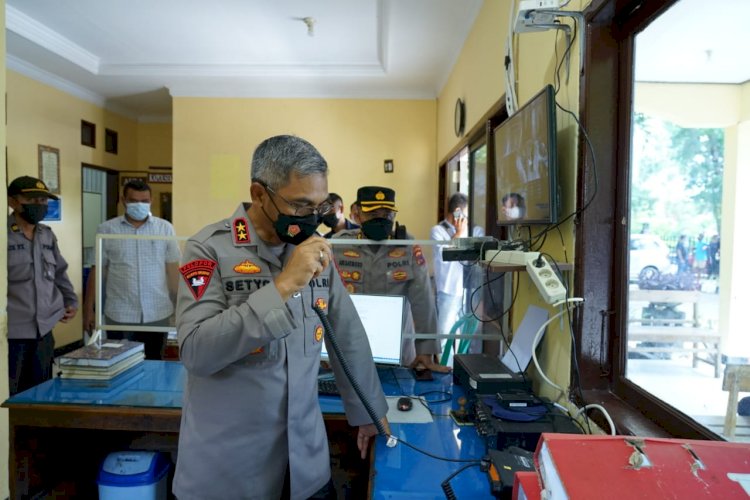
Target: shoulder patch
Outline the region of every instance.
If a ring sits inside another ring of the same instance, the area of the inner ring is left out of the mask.
[[[420,245],[415,245],[412,247],[413,255],[418,265],[423,266],[425,265],[425,259]]]
[[[202,297],[213,275],[214,271],[218,264],[214,261],[206,259],[199,259],[187,263],[179,268],[180,271],[195,299],[198,300]]]

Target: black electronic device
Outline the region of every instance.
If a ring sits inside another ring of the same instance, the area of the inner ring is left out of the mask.
[[[484,253],[488,250],[492,249],[494,250],[498,249],[498,240],[492,237],[469,237],[465,238],[458,238],[453,245],[442,248],[441,256],[443,261],[475,261],[484,259]]]
[[[516,421],[499,418],[493,415],[493,410],[478,397],[473,403],[475,426],[478,435],[484,439],[488,449],[503,449],[514,445],[528,451],[533,452],[542,433],[546,432],[553,433],[581,434],[581,430],[572,420],[570,416],[566,414],[544,398],[537,398],[546,405],[546,411],[534,421]]]
[[[337,385],[335,379],[329,378],[318,378],[318,394],[323,395],[340,396],[340,392]]]
[[[554,88],[548,85],[521,108],[502,123],[494,129],[495,163],[495,177],[497,193],[497,225],[534,224],[547,224],[557,222],[558,217],[559,199],[557,179],[556,121]]]
[[[411,398],[407,397],[400,397],[397,401],[397,409],[401,411],[408,411],[412,409],[413,405]]]
[[[453,371],[454,382],[459,383],[469,395],[474,394],[493,394],[518,391],[530,391],[530,383],[520,374],[514,372],[508,368],[497,358],[486,354],[459,354],[454,356]]]
[[[535,471],[532,452],[513,446],[502,450],[488,450],[490,462],[489,468],[487,472],[490,481],[491,493],[497,498],[504,500],[510,500],[512,497],[512,491],[515,472]]]

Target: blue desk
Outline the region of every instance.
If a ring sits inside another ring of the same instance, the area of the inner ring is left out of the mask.
[[[19,497],[35,484],[29,484],[28,469],[33,453],[27,449],[29,440],[41,433],[40,442],[68,428],[77,432],[94,431],[114,431],[148,433],[168,441],[174,447],[179,428],[185,373],[184,367],[178,362],[146,361],[138,366],[107,382],[54,379],[12,397],[2,405],[9,410],[11,447],[10,468],[11,498]],[[408,370],[386,368],[378,370],[386,395],[424,395],[428,401],[449,400],[429,405],[435,420],[429,424],[391,424],[392,433],[411,444],[441,457],[469,460],[481,458],[484,453],[484,444],[472,427],[458,427],[447,414],[451,407],[457,408],[455,401],[461,394],[460,388],[453,388],[451,375],[436,375],[432,382],[416,382]],[[372,499],[444,499],[440,483],[464,464],[430,458],[400,443],[395,448],[387,448],[384,438],[378,437],[375,444],[373,468],[370,487]],[[471,466],[450,481],[459,499],[491,499],[486,474]],[[320,396],[320,405],[327,420],[343,417],[343,408],[339,397]],[[69,438],[73,442],[85,434],[77,434]],[[98,455],[91,458],[92,464],[102,458]]]

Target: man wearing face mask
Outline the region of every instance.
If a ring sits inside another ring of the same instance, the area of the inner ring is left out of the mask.
[[[326,314],[353,374],[384,426],[387,407],[365,332],[348,293],[332,265],[328,241],[314,234],[322,216],[329,213],[326,161],[310,143],[298,137],[285,135],[268,138],[256,148],[251,163],[250,203],[240,203],[232,215],[201,230],[186,242],[178,294],[177,321],[180,357],[188,373],[182,411],[177,464],[173,485],[174,494],[182,500],[232,497],[260,499],[336,498],[330,480],[330,455],[316,387],[322,345],[325,341],[349,424],[358,428],[357,445],[364,459],[376,429],[343,372],[314,305]]]
[[[170,326],[172,313],[174,312],[173,298],[176,294],[178,275],[177,269],[180,256],[176,241],[156,239],[107,239],[102,241],[102,267],[105,273],[103,282],[104,310],[105,325]],[[173,227],[168,221],[151,215],[151,188],[141,180],[131,180],[124,185],[122,195],[125,214],[104,222],[97,229],[97,234],[115,234],[139,236],[160,236],[171,237],[175,235]],[[167,331],[123,331],[107,330],[108,339],[126,339],[144,342],[146,359],[161,359],[167,336]],[[96,266],[92,265],[88,279],[84,303],[84,329],[91,332],[95,329],[95,307]]]
[[[356,229],[361,227],[351,221],[344,216],[343,207],[344,207],[342,198],[337,193],[330,193],[328,201],[333,207],[333,211],[330,213],[323,216],[322,223],[332,230],[324,235],[325,238],[331,238],[336,233],[342,230]]]
[[[442,257],[443,245],[438,245],[433,252],[433,266],[437,293],[438,331],[443,334],[448,334],[460,316],[464,290],[464,278],[465,266],[459,261],[444,261]],[[468,198],[464,193],[456,192],[449,198],[446,209],[445,218],[438,224],[432,227],[430,238],[437,241],[449,241],[468,237]],[[474,226],[472,233],[473,237],[484,236],[484,230],[478,226]]]
[[[409,301],[414,330],[418,333],[436,334],[437,330],[437,319],[434,296],[424,255],[420,246],[410,245],[405,241],[404,246],[378,245],[334,245],[333,250],[340,275],[350,293],[380,294],[405,296]],[[361,225],[360,229],[340,231],[333,238],[366,239],[380,241],[393,238],[412,239],[408,234],[400,234],[404,228],[394,230],[394,222],[397,212],[394,189],[377,186],[360,187],[357,196]],[[449,372],[449,368],[438,363],[437,356],[440,352],[440,343],[436,340],[420,339],[405,345],[401,361],[416,368],[423,367],[434,371]],[[410,326],[407,318],[406,333]],[[406,352],[411,347],[415,352]]]
[[[8,203],[13,212],[8,216],[7,291],[9,368],[9,387],[11,396],[51,378],[54,349],[53,327],[58,321],[66,322],[75,316],[78,306],[77,296],[67,274],[68,264],[60,253],[56,238],[50,227],[39,223],[46,216],[48,199],[58,199],[40,179],[24,176],[14,180],[8,188]]]
[[[521,194],[515,193],[510,193],[503,196],[502,201],[502,213],[505,218],[509,220],[513,220],[523,218],[525,215],[525,203],[524,198]]]

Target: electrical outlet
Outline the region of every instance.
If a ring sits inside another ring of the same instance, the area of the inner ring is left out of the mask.
[[[526,269],[532,280],[535,284],[540,294],[547,304],[552,304],[566,298],[566,291],[564,286],[555,272],[543,256],[540,256],[535,259],[529,259],[526,263]]]
[[[514,26],[514,32],[519,33],[525,32],[542,31],[549,29],[548,26],[554,23],[556,15],[545,11],[546,10],[556,10],[560,8],[560,4],[559,0],[522,0],[520,3]]]

